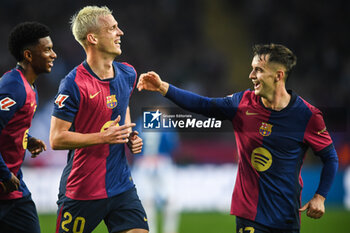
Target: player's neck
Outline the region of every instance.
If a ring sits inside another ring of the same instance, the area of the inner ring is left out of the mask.
[[[106,79],[114,77],[114,72],[113,65],[114,57],[106,55],[96,52],[89,52],[91,53],[87,53],[87,62],[95,74],[101,79]]]
[[[289,94],[285,88],[279,88],[281,89],[276,89],[274,93],[267,97],[262,97],[262,102],[265,107],[276,111],[280,111],[287,107],[291,99],[291,95]]]
[[[22,70],[21,70],[24,76],[29,83],[29,84],[33,85],[38,76],[32,67],[32,66],[24,62],[18,62],[18,66],[19,64],[22,68]]]

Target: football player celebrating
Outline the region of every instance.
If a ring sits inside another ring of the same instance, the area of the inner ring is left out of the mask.
[[[75,38],[82,46],[86,53],[86,60],[71,71],[62,81],[56,98],[55,105],[51,122],[50,143],[53,149],[69,149],[68,162],[63,172],[60,185],[58,207],[57,232],[91,232],[103,219],[110,233],[111,232],[148,233],[147,216],[137,194],[130,172],[125,153],[125,144],[127,144],[133,153],[140,153],[142,146],[142,141],[135,131],[130,133],[131,129],[135,124],[131,123],[128,105],[130,96],[136,84],[137,75],[133,67],[126,63],[115,62],[114,59],[121,54],[121,38],[124,34],[112,14],[111,10],[106,7],[88,6],[80,10],[72,19],[72,30]]]
[[[0,232],[24,232],[39,233],[40,229],[38,217],[35,205],[31,198],[31,195],[22,178],[21,166],[24,158],[26,148],[35,157],[44,150],[46,150],[46,146],[44,142],[33,137],[29,136],[28,132],[37,106],[38,97],[36,88],[34,84],[39,74],[50,72],[54,61],[57,56],[53,50],[53,46],[48,27],[38,22],[26,22],[18,25],[11,32],[9,38],[9,50],[18,62],[16,67],[4,74],[0,80],[0,201]]]
[[[285,84],[291,70],[296,64],[296,56],[286,46],[275,44],[257,45],[253,47],[252,71],[249,76],[253,83],[255,89],[239,92],[224,98],[213,98],[203,97],[175,87],[161,80],[155,72],[149,72],[141,75],[137,86],[139,90],[157,91],[181,107],[206,116],[229,120],[232,122],[239,154],[238,171],[235,186],[232,197],[231,214],[236,216],[237,233],[248,232],[295,233],[300,231],[300,212],[307,210],[307,215],[312,218],[320,218],[325,212],[324,201],[329,191],[337,170],[338,158],[331,138],[326,128],[321,112],[292,91],[286,90]],[[323,165],[319,186],[313,198],[301,208],[301,191],[303,184],[300,173],[306,151],[308,147],[312,148],[316,155],[321,158]]]

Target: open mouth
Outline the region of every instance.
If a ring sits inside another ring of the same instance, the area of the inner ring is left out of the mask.
[[[261,85],[260,82],[253,82],[254,88],[254,89],[258,89]]]

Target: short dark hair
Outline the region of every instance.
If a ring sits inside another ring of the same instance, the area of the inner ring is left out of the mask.
[[[42,38],[46,37],[50,35],[50,29],[45,25],[38,22],[23,22],[14,27],[10,33],[9,38],[8,46],[11,54],[14,56],[17,61],[21,61],[24,59],[23,55],[23,51],[29,47],[30,46],[36,45],[39,41],[40,38]]]
[[[253,55],[256,56],[256,55],[260,57],[263,55],[269,55],[268,63],[269,62],[273,62],[281,64],[285,66],[286,70],[286,76],[287,78],[290,74],[292,69],[296,64],[297,62],[297,58],[292,51],[285,46],[280,44],[276,44],[270,43],[272,44],[260,44],[254,45],[252,49],[253,51]]]

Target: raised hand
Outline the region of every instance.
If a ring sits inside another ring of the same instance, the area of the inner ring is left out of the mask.
[[[141,74],[137,85],[137,89],[140,91],[144,90],[153,91],[157,91],[164,95],[166,94],[168,90],[169,84],[161,80],[160,76],[156,73],[152,71],[149,72]]]
[[[43,151],[47,151],[45,150],[47,149],[45,143],[41,140],[37,139],[33,137],[29,137],[28,140],[27,148],[30,153],[32,154],[31,157],[34,158]]]

